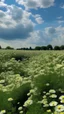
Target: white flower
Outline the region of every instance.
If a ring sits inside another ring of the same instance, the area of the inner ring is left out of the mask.
[[[51,89],[50,88],[49,93],[55,93],[57,92],[53,89]]]
[[[23,114],[23,111],[18,112],[21,114]]]
[[[16,103],[19,104],[20,104],[20,102]]]
[[[27,107],[28,106],[32,104],[33,104],[33,100],[28,99],[24,104],[23,106]]]
[[[64,111],[64,106],[60,104],[61,105],[57,105],[55,109],[55,111],[60,112]]]
[[[49,97],[53,98],[57,98],[57,95],[55,94],[50,95]]]
[[[43,96],[44,100],[47,96],[45,95]]]
[[[48,103],[47,99],[43,99],[41,102],[44,104],[47,104]]]
[[[7,92],[7,89],[5,88],[1,91],[6,92]]]
[[[46,95],[50,95],[51,94],[47,92]]]
[[[43,91],[44,94],[46,94],[46,91]]]
[[[51,109],[48,109],[47,111],[48,113],[51,112]]]
[[[48,107],[50,105],[48,104],[44,104],[43,107]]]
[[[49,86],[51,84],[47,83],[46,82],[46,86]]]
[[[0,84],[4,84],[5,82],[5,80],[0,80]]]
[[[8,101],[13,101],[13,98],[8,98]]]
[[[53,101],[48,104],[51,106],[56,106],[58,103],[55,101]]]
[[[6,110],[1,110],[0,114],[1,112],[1,114],[5,114],[6,112]]]
[[[64,99],[63,99],[59,102],[64,103]]]
[[[61,103],[64,103],[64,95],[63,95],[59,97]]]
[[[22,107],[19,107],[18,110],[22,110]]]
[[[64,95],[63,95],[59,97],[60,100],[64,99]]]
[[[56,69],[62,68],[64,66],[60,64],[57,64],[56,67]]]

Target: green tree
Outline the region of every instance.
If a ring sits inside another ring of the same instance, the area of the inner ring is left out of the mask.
[[[35,50],[41,50],[41,47],[37,46],[36,45]]]
[[[41,49],[42,50],[47,50],[47,47],[46,46],[42,46]]]
[[[53,49],[52,45],[48,44],[50,45],[47,45],[47,50],[53,50]]]
[[[0,44],[0,49],[2,49],[1,45]]]
[[[55,50],[60,50],[60,47],[59,46],[55,46],[54,49]]]
[[[62,50],[64,50],[64,45],[61,45],[60,48]]]
[[[9,46],[8,46],[4,49],[15,49],[13,48]]]

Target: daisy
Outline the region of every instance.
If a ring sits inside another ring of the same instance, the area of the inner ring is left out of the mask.
[[[61,105],[57,105],[55,108],[55,111],[60,112],[64,111],[64,106],[60,104]]]
[[[55,101],[53,101],[48,104],[51,106],[56,106],[58,103]]]

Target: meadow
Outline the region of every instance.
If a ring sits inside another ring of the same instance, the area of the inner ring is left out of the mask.
[[[12,50],[0,50],[0,114],[64,114],[64,51],[30,51]]]

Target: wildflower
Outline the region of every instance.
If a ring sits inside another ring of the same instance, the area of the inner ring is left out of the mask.
[[[28,95],[26,96],[30,96],[30,92],[26,94]]]
[[[27,107],[28,106],[32,104],[33,104],[33,100],[28,99],[24,104],[23,106]]]
[[[35,88],[30,90],[30,92],[26,95],[30,96],[28,95],[32,94],[36,95],[37,88],[35,86]]]
[[[48,113],[51,112],[51,109],[48,109],[47,111]]]
[[[64,103],[64,95],[63,95],[58,98],[62,101],[59,102]]]
[[[64,95],[63,95],[59,97],[60,100],[64,99]]]
[[[13,101],[13,98],[8,98],[8,101]]]
[[[1,114],[5,114],[6,112],[6,110],[1,110]]]
[[[0,84],[4,84],[5,82],[5,80],[0,80]]]
[[[22,110],[22,107],[19,107],[18,110]]]
[[[21,114],[23,114],[23,111],[18,112]]]
[[[57,98],[57,95],[55,94],[50,95],[49,97],[53,98]]]
[[[5,88],[1,91],[6,92],[7,92],[7,89]]]
[[[50,95],[51,94],[47,92],[46,95]]]
[[[64,103],[64,99],[63,99],[59,102]]]
[[[60,104],[61,105],[57,105],[55,109],[55,111],[60,112],[64,111],[64,106]]]
[[[43,91],[44,94],[46,94],[46,91]]]
[[[48,104],[51,106],[56,106],[58,103],[55,101],[53,101]]]
[[[46,82],[46,86],[49,86],[51,84],[47,83]]]
[[[42,102],[43,104],[47,104],[47,102],[48,104],[47,99],[43,99]]]
[[[55,93],[57,92],[53,89],[49,90],[49,93]]]
[[[20,102],[16,103],[19,104],[20,104]]]
[[[49,105],[48,104],[44,104],[43,107],[48,107]]]
[[[62,68],[64,66],[60,64],[57,64],[56,67],[56,69]]]
[[[45,100],[46,96],[46,95],[44,95],[43,97]]]

